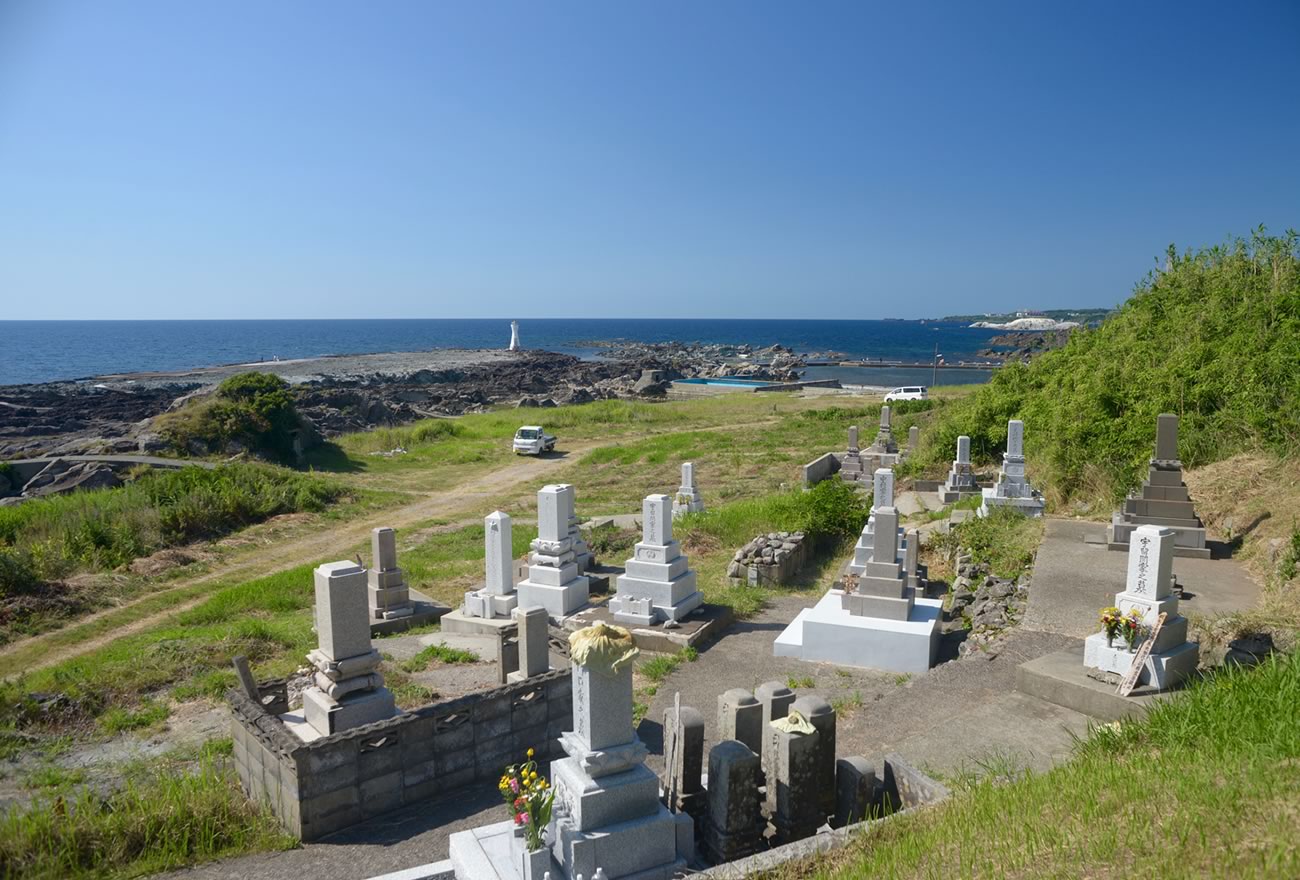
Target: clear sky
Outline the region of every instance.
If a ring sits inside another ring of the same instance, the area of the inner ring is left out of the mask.
[[[1167,246],[1211,245],[1264,223],[1277,232],[1300,225],[1300,3],[1034,2],[486,2],[291,0],[0,0],[0,318],[531,317],[916,317],[1028,307],[1107,306],[1123,300]]]

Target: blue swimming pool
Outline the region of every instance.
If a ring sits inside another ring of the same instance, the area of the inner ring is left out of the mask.
[[[720,378],[691,378],[676,380],[676,384],[704,385],[711,386],[742,387],[748,388],[772,386],[780,383],[763,380],[756,380],[728,377]]]

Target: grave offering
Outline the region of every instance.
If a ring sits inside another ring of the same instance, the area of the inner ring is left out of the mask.
[[[1045,503],[1040,493],[1031,486],[1025,477],[1025,460],[1023,452],[1024,426],[1022,420],[1009,420],[1008,425],[1008,435],[1007,448],[997,481],[993,487],[982,490],[983,502],[978,512],[980,516],[987,516],[991,507],[1008,507],[1029,516],[1040,517],[1044,513]]]
[[[702,604],[703,597],[696,587],[696,575],[688,566],[688,558],[680,552],[680,545],[672,537],[671,499],[666,495],[650,495],[643,500],[643,540],[635,545],[634,556],[625,563],[625,573],[616,579],[617,593],[609,602],[610,611],[617,622],[645,626],[665,621],[680,621]]]
[[[841,585],[828,591],[814,607],[802,610],[774,642],[774,655],[908,673],[924,673],[932,665],[938,645],[942,601],[923,598],[923,584],[919,570],[914,577],[907,567],[915,564],[915,556],[908,553],[898,525],[898,512],[891,506],[873,506],[873,514],[855,550],[855,557]],[[892,500],[892,472],[882,468],[876,472],[877,498]]]
[[[317,735],[325,736],[397,715],[393,694],[385,687],[379,669],[381,657],[371,646],[366,571],[355,563],[341,561],[321,565],[314,571],[315,613],[319,643],[306,657],[313,668],[312,685],[303,692],[303,719]]]
[[[1166,690],[1177,686],[1195,671],[1199,657],[1199,644],[1187,641],[1188,621],[1178,613],[1178,597],[1172,592],[1173,578],[1172,570],[1176,539],[1174,530],[1151,525],[1136,527],[1132,537],[1125,591],[1116,595],[1115,606],[1123,616],[1135,610],[1141,617],[1141,625],[1148,638],[1162,612],[1166,616],[1136,683]],[[1131,647],[1119,639],[1109,639],[1104,631],[1090,636],[1085,640],[1084,667],[1121,678],[1130,671],[1141,642],[1135,642]]]
[[[966,497],[980,494],[981,490],[976,481],[970,460],[970,437],[963,435],[958,437],[956,458],[953,462],[946,480],[939,490],[940,501],[944,504],[954,503]]]
[[[574,542],[570,531],[571,511],[569,506],[571,486],[549,485],[538,491],[538,538],[532,542],[528,576],[516,585],[519,605],[544,607],[550,618],[558,622],[586,606],[589,598],[589,580],[580,574]]]
[[[701,512],[705,509],[703,501],[695,482],[693,462],[684,462],[681,467],[681,483],[674,498],[671,516],[675,519],[686,513]]]
[[[1178,416],[1171,414],[1160,414],[1157,419],[1157,436],[1154,456],[1150,459],[1148,475],[1139,492],[1129,496],[1121,510],[1115,513],[1108,531],[1108,548],[1112,550],[1127,550],[1135,530],[1142,525],[1156,525],[1173,530],[1176,536],[1175,555],[1188,557],[1209,558],[1204,525],[1197,515],[1182,476],[1182,466],[1178,454]]]

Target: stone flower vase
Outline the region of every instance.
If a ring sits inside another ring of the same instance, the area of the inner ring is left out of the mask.
[[[543,880],[546,874],[552,867],[552,861],[550,849],[544,845],[538,850],[528,851],[526,839],[522,833],[514,836],[511,841],[519,869],[520,880]]]

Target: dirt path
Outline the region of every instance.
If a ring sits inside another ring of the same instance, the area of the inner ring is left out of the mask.
[[[29,659],[32,649],[45,643],[68,641],[80,630],[94,631],[97,622],[129,612],[133,607],[207,583],[228,580],[233,576],[243,579],[314,562],[332,555],[336,557],[368,539],[372,528],[378,522],[399,529],[434,518],[466,513],[484,499],[533,481],[574,461],[576,456],[604,444],[594,441],[567,444],[563,455],[520,459],[442,491],[430,493],[413,502],[347,523],[327,524],[307,534],[263,545],[236,561],[213,570],[169,585],[165,590],[150,593],[131,602],[87,616],[70,626],[18,641],[0,649],[0,666],[7,667],[6,676],[37,670],[98,649],[118,639],[149,628],[206,600],[205,592],[164,609]]]

